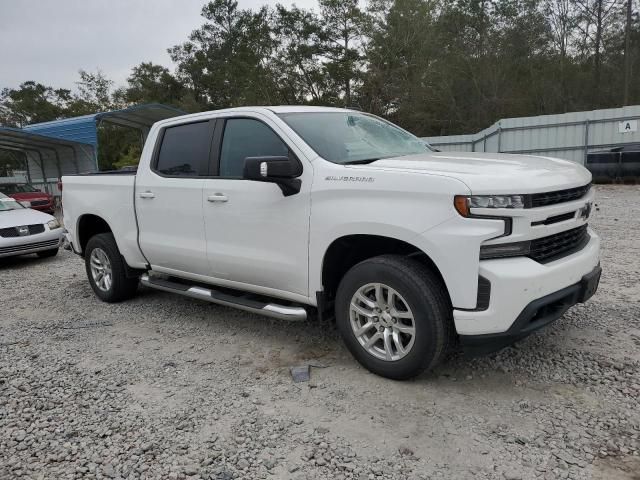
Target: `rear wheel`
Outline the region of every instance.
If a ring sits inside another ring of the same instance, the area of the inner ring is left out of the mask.
[[[37,252],[37,256],[40,258],[46,258],[56,256],[58,253],[58,248],[55,249],[47,250],[39,252]]]
[[[347,346],[356,359],[366,368],[379,375],[395,379],[408,379],[432,368],[442,360],[448,351],[452,327],[452,311],[445,289],[438,277],[420,263],[405,257],[393,255],[385,255],[364,261],[350,269],[340,283],[336,298],[336,316],[338,327]]]
[[[85,263],[88,279],[93,290],[101,300],[112,303],[122,301],[132,297],[137,292],[138,278],[129,278],[126,274],[126,268],[112,233],[103,233],[94,236],[88,241],[85,252]]]

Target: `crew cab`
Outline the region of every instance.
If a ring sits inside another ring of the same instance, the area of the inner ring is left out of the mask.
[[[137,170],[62,177],[64,220],[71,249],[84,257],[89,281],[98,298],[113,303],[133,296],[140,282],[148,287],[282,319],[334,318],[349,350],[361,364],[377,374],[396,379],[409,378],[437,365],[456,344],[473,353],[495,351],[558,319],[571,306],[592,297],[600,281],[599,238],[587,224],[594,198],[590,173],[578,164],[553,158],[499,154],[435,152],[419,138],[380,118],[366,113],[336,108],[282,106],[237,108],[183,116],[157,122],[150,131]]]

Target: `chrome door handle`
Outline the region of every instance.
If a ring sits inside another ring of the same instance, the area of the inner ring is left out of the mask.
[[[219,202],[223,203],[228,201],[228,197],[225,195],[221,193],[216,193],[216,194],[208,196],[207,198],[208,202]]]
[[[155,198],[155,194],[153,192],[147,191],[145,192],[143,192],[139,193],[139,197],[145,199],[150,199]]]

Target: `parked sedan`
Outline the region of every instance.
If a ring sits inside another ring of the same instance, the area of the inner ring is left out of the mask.
[[[0,192],[21,202],[30,202],[30,208],[48,213],[53,214],[55,209],[53,197],[49,194],[38,189],[27,183],[0,183]]]
[[[0,193],[0,257],[7,257],[35,253],[40,257],[48,257],[56,255],[63,239],[63,230],[58,220],[51,215],[28,208],[14,199]]]

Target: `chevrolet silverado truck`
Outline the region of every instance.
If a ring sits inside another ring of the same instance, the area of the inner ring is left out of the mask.
[[[574,162],[544,157],[481,153],[437,153],[420,139],[375,115],[333,107],[240,107],[161,120],[151,128],[137,170],[62,177],[64,220],[69,246],[84,258],[89,283],[100,300],[119,302],[134,295],[139,285],[282,319],[302,321],[310,316],[334,319],[348,349],[366,369],[388,378],[405,379],[436,366],[454,346],[475,354],[497,350],[560,318],[568,308],[593,296],[600,280],[599,237],[587,226],[594,198],[590,172]]]

